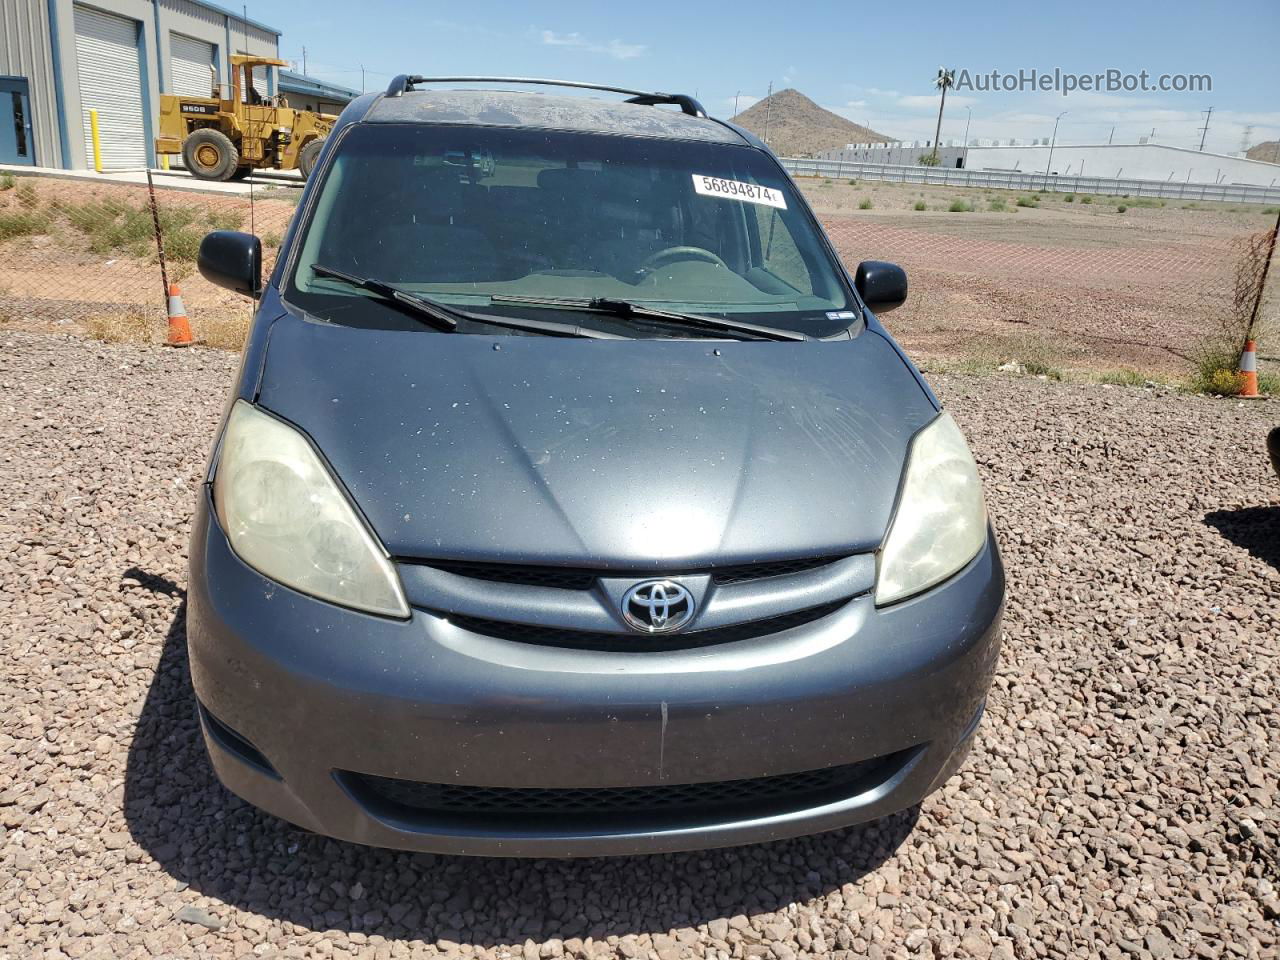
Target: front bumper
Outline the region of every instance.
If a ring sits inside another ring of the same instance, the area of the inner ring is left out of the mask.
[[[669,652],[625,654],[551,648],[506,641],[473,642],[445,619],[417,609],[407,622],[368,616],[306,597],[262,577],[235,557],[203,497],[193,531],[187,622],[192,677],[210,756],[222,783],[252,804],[317,833],[375,846],[448,853],[505,856],[568,856],[652,853],[765,841],[834,829],[908,808],[942,784],[964,761],[981,714],[999,648],[1005,577],[993,542],[956,578],[918,598],[878,611],[869,594],[857,597],[831,616],[772,638]],[[885,757],[844,794],[729,809],[594,817],[567,813],[515,818],[478,812],[430,814],[384,802],[361,787],[367,777],[469,787],[587,789],[752,781],[866,761]]]

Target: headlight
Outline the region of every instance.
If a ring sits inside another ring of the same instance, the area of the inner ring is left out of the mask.
[[[298,431],[243,401],[237,401],[229,417],[214,476],[214,497],[216,513],[236,555],[263,575],[306,594],[348,607],[388,616],[408,617],[409,610],[395,572],[383,548],[354,509],[307,440]]]
[[[986,511],[976,465],[965,439],[949,414],[943,413],[912,439],[899,501],[881,553],[876,590],[876,604],[881,605],[909,597],[943,581],[964,567],[982,549],[987,533]]]

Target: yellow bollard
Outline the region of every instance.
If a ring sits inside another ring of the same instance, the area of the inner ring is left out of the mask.
[[[162,154],[160,158],[161,164],[161,168],[167,172],[170,168],[169,154]]]
[[[96,109],[90,109],[89,114],[92,147],[93,153],[93,162],[94,170],[98,173],[103,173],[98,117],[98,113]]]

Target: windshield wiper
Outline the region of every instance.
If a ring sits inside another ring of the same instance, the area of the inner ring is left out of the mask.
[[[312,264],[311,271],[318,276],[329,278],[372,293],[380,301],[403,308],[438,330],[449,332],[455,331],[460,320],[555,336],[576,337],[600,339],[627,339],[619,335],[584,328],[578,325],[532,319],[512,318],[460,309],[404,289],[394,284],[373,278],[362,278],[319,264]]]
[[[669,324],[725,333],[739,333],[759,338],[786,341],[804,341],[812,338],[800,332],[704,315],[684,313],[649,307],[629,300],[603,297],[595,298],[565,298],[507,295],[490,295],[491,302],[547,306],[570,310],[580,310],[619,317],[654,320]]]

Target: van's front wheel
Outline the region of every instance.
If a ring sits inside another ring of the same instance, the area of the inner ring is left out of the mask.
[[[239,160],[238,151],[230,139],[218,130],[208,129],[199,129],[192,132],[183,142],[182,153],[185,166],[192,175],[201,179],[223,181],[230,179],[237,171]]]

